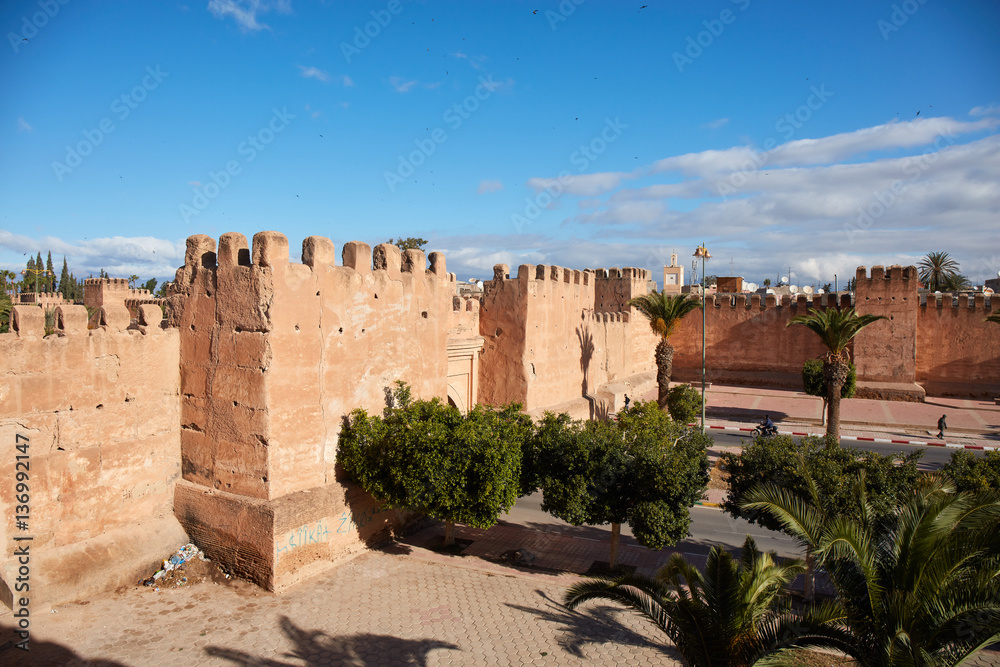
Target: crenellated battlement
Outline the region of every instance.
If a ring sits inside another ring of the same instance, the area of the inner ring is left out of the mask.
[[[731,294],[722,295],[716,294],[707,296],[709,305],[719,309],[728,307],[737,310],[742,309],[754,311],[772,309],[789,308],[805,311],[809,309],[823,310],[829,308],[849,308],[852,304],[852,295],[846,291],[842,293],[781,295],[768,294],[764,295],[756,294]]]
[[[866,267],[862,266],[857,267],[856,272],[856,285],[866,282],[885,280],[900,281],[915,281],[919,280],[919,276],[916,266],[911,266],[892,265],[887,268],[881,265],[876,265],[871,268],[870,277]]]
[[[984,293],[977,293],[973,295],[957,293],[935,293],[928,294],[925,301],[921,303],[921,308],[925,310],[930,309],[944,309],[951,308],[957,310],[979,311],[988,314],[1000,304],[1000,297],[988,298]]]
[[[227,233],[220,236],[217,253],[215,240],[206,235],[195,235],[188,238],[184,266],[177,270],[176,283],[190,284],[195,274],[202,269],[214,270],[219,267],[255,267],[283,271],[301,272],[304,268],[314,272],[335,269],[350,269],[359,275],[382,271],[391,279],[399,280],[402,274],[430,276],[446,282],[454,278],[447,271],[444,253],[432,252],[426,255],[422,250],[410,249],[403,252],[393,244],[385,243],[372,247],[367,243],[355,241],[345,243],[342,248],[340,265],[336,261],[336,246],[328,237],[310,236],[302,241],[301,263],[291,262],[289,241],[285,235],[275,231],[263,231],[254,235],[251,249],[246,237],[237,233]]]

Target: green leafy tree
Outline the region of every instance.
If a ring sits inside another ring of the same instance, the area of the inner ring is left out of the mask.
[[[168,281],[160,284],[159,288],[155,291],[155,296],[162,298],[165,298],[167,295],[167,291],[168,287],[171,283]]]
[[[834,516],[813,501],[809,502],[771,483],[753,491],[744,507],[768,513],[801,543],[811,545],[837,591],[831,616],[839,617],[840,637],[828,645],[850,655],[861,667],[916,666],[948,667],[965,663],[979,651],[1000,639],[1000,495],[957,493],[946,482],[930,480],[918,486],[903,505],[891,515],[879,519],[861,490],[856,499],[858,510],[853,516]]]
[[[830,308],[824,311],[809,309],[809,314],[795,317],[788,322],[788,326],[797,324],[805,326],[817,334],[828,351],[823,360],[823,373],[827,390],[827,436],[839,442],[840,436],[840,409],[841,391],[850,374],[850,357],[847,347],[851,340],[865,327],[887,317],[872,315],[858,315],[853,307],[843,310],[839,308]]]
[[[0,333],[7,333],[9,330],[9,326],[12,307],[12,301],[5,291],[0,293]]]
[[[693,423],[701,415],[702,401],[700,393],[689,385],[683,384],[673,387],[668,394],[668,407],[669,413],[674,420],[683,424]]]
[[[802,376],[804,392],[809,395],[822,397],[823,401],[822,418],[822,424],[826,424],[827,396],[827,389],[823,371],[823,361],[819,359],[811,359],[806,361],[803,367]],[[841,390],[841,398],[850,398],[855,395],[857,378],[855,365],[850,364],[848,376]]]
[[[700,308],[702,304],[700,299],[692,298],[688,295],[670,295],[654,290],[650,293],[631,299],[628,304],[648,319],[652,329],[660,338],[655,350],[655,359],[657,367],[658,403],[661,409],[667,409],[670,377],[674,350],[668,341],[681,319],[691,312]]]
[[[825,283],[822,287],[821,289],[826,293],[832,292],[833,290],[833,285],[830,283]]]
[[[829,446],[821,438],[805,437],[798,441],[789,436],[781,435],[776,437],[756,439],[738,453],[722,453],[722,468],[729,476],[729,492],[721,508],[733,516],[772,530],[784,531],[784,525],[766,512],[743,506],[750,493],[763,484],[772,483],[804,502],[812,501],[830,516],[859,516],[855,480],[863,477],[865,494],[875,514],[880,517],[890,515],[901,501],[909,497],[919,478],[918,464],[923,455],[922,449],[904,455],[888,456],[837,446]],[[811,550],[807,549],[807,598],[812,596],[812,574],[814,562]]]
[[[1000,451],[992,451],[984,452],[982,456],[977,456],[966,450],[956,450],[948,463],[944,466],[943,470],[954,482],[958,491],[967,492],[1000,492]]]
[[[644,616],[668,636],[688,665],[700,667],[750,667],[788,656],[794,650],[811,646],[825,646],[839,638],[836,628],[813,609],[800,618],[789,612],[787,585],[803,570],[800,560],[778,563],[772,555],[760,553],[751,537],[747,536],[739,561],[724,548],[716,546],[710,550],[704,574],[676,552],[653,578],[637,574],[616,578],[599,577],[581,582],[568,589],[563,603],[572,610],[589,600],[605,600],[622,604]]]
[[[147,281],[141,285],[141,289],[147,290],[150,294],[154,294],[158,280],[154,278],[152,278]]]
[[[706,450],[712,441],[708,436],[672,421],[653,401],[638,404],[619,414],[617,421],[589,422],[571,421],[566,415],[545,414],[530,444],[533,483],[543,492],[542,509],[573,525],[611,525],[610,569],[617,567],[621,524],[629,524],[636,541],[649,548],[660,549],[687,536],[690,523],[689,508],[700,499],[708,481],[708,460]]]
[[[398,381],[382,417],[371,416],[363,409],[355,409],[345,421],[339,440],[338,459],[346,473],[371,495],[392,507],[413,510],[446,522],[445,545],[454,542],[454,524],[458,522],[486,529],[495,524],[498,516],[512,508],[520,490],[522,445],[531,432],[530,418],[520,412],[520,405],[513,404],[499,410],[480,404],[466,416],[438,399],[413,401],[409,387]]]
[[[137,281],[139,280],[139,276],[135,274],[131,274],[128,278],[128,282],[129,288],[134,289]]]
[[[769,288],[772,284],[770,279],[769,278],[765,278],[762,283],[765,288]]]
[[[423,250],[428,241],[425,239],[418,237],[408,237],[404,238],[394,239],[390,238],[388,242],[397,246],[404,252],[409,249]]]
[[[930,252],[918,264],[919,277],[922,283],[932,292],[941,291],[944,287],[946,280],[959,272],[959,264],[946,252]]]

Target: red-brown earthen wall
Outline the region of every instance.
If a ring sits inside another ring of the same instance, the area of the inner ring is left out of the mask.
[[[984,321],[987,316],[998,311],[1000,297],[994,295],[987,309],[985,296],[980,294],[971,299],[966,295],[955,297],[951,294],[929,295],[925,304],[917,308],[916,345],[917,350],[916,379],[926,389],[928,394],[938,396],[975,396],[985,398],[1000,397],[1000,325]]]
[[[442,255],[431,253],[429,270],[423,252],[408,251],[405,259],[394,245],[382,244],[373,252],[367,244],[352,242],[343,247],[343,265],[337,266],[334,244],[324,237],[310,237],[302,243],[303,264],[290,263],[288,240],[277,232],[262,232],[254,236],[252,251],[242,234],[224,234],[216,254],[213,239],[201,236],[189,238],[185,267],[177,273],[178,292],[169,306],[181,323],[184,481],[178,486],[176,510],[186,528],[210,554],[267,588],[279,589],[360,549],[369,541],[387,533],[397,513],[378,513],[374,499],[347,486],[336,471],[336,439],[344,416],[359,406],[377,414],[385,406],[385,390],[401,379],[411,385],[416,398],[446,397],[447,381],[447,334],[453,302]]]
[[[0,334],[0,438],[4,453],[4,471],[0,494],[0,544],[30,544],[30,594],[16,593],[29,598],[32,615],[50,606],[130,584],[156,570],[160,560],[187,540],[172,511],[174,487],[180,473],[179,401],[179,338],[177,330],[161,328],[160,308],[143,311],[139,328],[128,329],[130,318],[124,306],[108,306],[99,313],[103,325],[88,331],[85,307],[64,305],[56,308],[56,333],[43,337],[44,312],[36,306],[14,306],[12,333]],[[10,548],[0,556],[0,597],[9,606],[19,568]],[[24,456],[27,492],[29,503],[16,499],[15,456]],[[14,450],[20,436],[29,440],[26,453]],[[15,515],[27,515],[24,529],[16,526]],[[14,542],[12,538],[30,536],[30,542]]]

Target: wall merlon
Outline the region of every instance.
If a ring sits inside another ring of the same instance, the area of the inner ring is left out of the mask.
[[[402,258],[401,271],[408,273],[423,274],[427,266],[427,261],[426,256],[423,250],[415,249],[408,249],[403,254]]]
[[[221,235],[219,239],[217,258],[217,265],[226,267],[235,266],[250,266],[251,260],[248,240],[243,234],[235,232],[228,232]]]
[[[279,269],[287,267],[290,262],[289,242],[284,234],[274,231],[262,231],[254,234],[252,248],[252,263],[258,266]]]
[[[186,242],[185,266],[195,268],[199,267],[210,268],[215,268],[217,264],[216,249],[216,244],[215,239],[207,235],[201,234],[189,236]]]
[[[33,305],[13,305],[11,311],[10,328],[12,332],[16,332],[19,338],[40,338],[44,335],[45,321],[45,316],[43,310]]]
[[[81,305],[59,305],[55,311],[55,327],[62,333],[73,335],[78,334],[86,334],[88,330],[88,315],[85,307]]]
[[[447,280],[447,272],[445,255],[440,252],[431,252],[428,256],[428,260],[430,264],[428,272],[432,273],[442,280]]]
[[[399,248],[395,244],[383,243],[375,247],[373,253],[373,264],[375,270],[384,270],[390,279],[396,280],[400,279],[402,263],[402,254]],[[454,278],[449,277],[453,283]]]
[[[372,265],[372,254],[371,247],[367,243],[355,241],[351,241],[344,244],[342,251],[342,258],[343,266],[354,270],[359,273],[370,273]]]
[[[509,278],[510,270],[509,265],[505,264],[496,264],[493,268],[493,280],[505,280]],[[519,269],[519,275],[520,273],[520,267]]]
[[[125,331],[129,326],[131,319],[130,313],[124,305],[111,304],[101,307],[97,317],[98,326],[104,327],[107,331],[114,332],[118,332]]]

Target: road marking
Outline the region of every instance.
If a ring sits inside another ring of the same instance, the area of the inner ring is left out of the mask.
[[[1000,447],[996,447],[980,445],[968,445],[940,442],[920,441],[896,439],[878,438],[863,436],[851,436],[843,435],[840,439],[854,441],[884,443],[889,444],[904,444],[917,446],[938,447],[943,447],[955,449],[966,449],[982,451],[999,451]],[[708,425],[708,429],[731,431],[750,431],[754,430],[743,427]],[[778,431],[779,434],[785,434],[795,436],[807,436],[814,435],[821,438],[824,434],[814,434],[806,432]],[[688,424],[693,427],[697,425]]]

